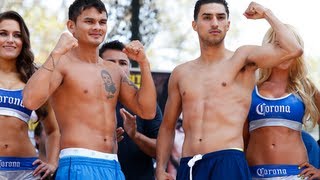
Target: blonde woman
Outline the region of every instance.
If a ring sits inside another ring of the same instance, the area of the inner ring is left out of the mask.
[[[288,60],[275,67],[267,69],[260,69],[259,76],[257,84],[252,94],[252,102],[248,117],[248,121],[245,132],[249,129],[249,134],[245,135],[245,140],[248,140],[248,145],[246,151],[246,155],[253,179],[273,179],[288,179],[292,180],[302,178],[299,176],[302,168],[298,166],[308,161],[308,158],[306,149],[301,137],[301,131],[303,126],[310,128],[314,126],[319,118],[320,98],[319,92],[307,76],[306,60],[301,56],[295,59]],[[266,34],[262,43],[273,43],[277,44],[277,37],[271,28]],[[292,26],[286,25],[293,33],[299,43],[303,48],[303,42],[300,36]]]

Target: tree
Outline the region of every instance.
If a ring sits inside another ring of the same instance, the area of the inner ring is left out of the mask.
[[[43,62],[45,58],[53,47],[59,35],[65,27],[65,23],[67,16],[68,7],[72,1],[66,0],[55,1],[55,5],[58,9],[52,9],[45,0],[19,0],[11,1],[5,0],[0,2],[0,8],[3,10],[8,10],[10,9],[18,11],[24,18],[28,26],[31,33],[31,41],[37,60]],[[110,40],[118,39],[125,43],[129,42],[131,40],[139,40],[147,47],[152,41],[159,28],[158,17],[158,12],[154,0],[112,0],[110,1],[104,0],[109,15],[108,26],[109,33],[107,35],[107,39]],[[133,67],[137,67],[137,64],[133,64]]]
[[[108,34],[108,39],[112,40],[117,39],[121,41],[126,43],[130,40],[139,40],[147,47],[152,41],[159,28],[158,10],[157,10],[155,1],[151,0],[115,0],[106,2],[107,7],[108,5],[109,14],[109,18],[114,24],[111,25],[111,30]],[[132,61],[132,67],[138,67],[138,64],[134,61]]]

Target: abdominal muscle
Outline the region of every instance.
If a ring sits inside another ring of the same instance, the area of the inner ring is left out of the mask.
[[[228,149],[244,150],[243,149],[243,144],[242,137],[240,137],[233,132],[228,133],[229,128],[224,127],[220,127],[220,128],[210,132],[205,130],[200,133],[189,133],[191,134],[186,133],[185,135],[185,139],[183,144],[182,153],[182,157],[188,157],[193,156],[197,154],[206,154],[212,152]]]
[[[117,101],[107,102],[109,103],[104,102],[102,96],[99,100],[92,96],[85,96],[81,98],[77,98],[73,96],[68,98],[72,100],[66,101],[64,100],[64,96],[56,96],[52,99],[52,106],[55,112],[55,115],[58,122],[61,136],[60,141],[60,149],[71,148],[83,148],[97,151],[107,153],[116,153],[117,151],[116,134],[115,136],[116,123],[114,105]]]
[[[220,107],[210,108],[212,110],[198,109],[194,107],[192,111],[185,111],[183,115],[183,125],[185,136],[182,152],[182,156],[185,157],[193,156],[197,154],[204,154],[216,151],[228,149],[234,149],[243,150],[243,140],[242,133],[243,127],[246,111],[240,106],[238,106],[236,111],[232,108],[227,108],[221,105]]]
[[[5,116],[0,116],[0,157],[35,157],[36,155],[36,151],[28,135],[28,124],[18,118]]]
[[[185,133],[185,137],[182,152],[182,156],[185,157],[193,156],[197,154],[203,154],[228,149],[243,149],[243,127],[249,110],[250,104],[251,91],[249,87],[246,87],[232,81],[224,85],[217,83],[219,80],[208,78],[210,79],[204,82],[210,82],[204,86],[199,84],[199,83],[192,86],[184,86],[186,83],[180,86],[180,93],[182,98],[183,128]]]
[[[66,131],[62,131],[61,134],[61,149],[70,148],[83,148],[97,151],[105,153],[110,153],[114,154],[117,153],[116,140],[114,134],[115,133],[108,133],[104,131],[97,131],[85,125],[81,125],[77,124],[75,128],[71,128],[65,127]]]
[[[284,127],[264,127],[254,130],[250,134],[250,138],[246,154],[247,159],[250,166],[267,164],[279,164],[298,165],[304,162],[307,162],[308,160],[307,152],[301,137],[301,132],[297,131]]]

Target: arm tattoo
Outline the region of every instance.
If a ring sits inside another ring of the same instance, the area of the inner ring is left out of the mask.
[[[50,60],[51,58],[53,68],[52,69],[48,68],[43,65],[41,67],[46,70],[52,72],[54,71],[55,67],[54,59],[51,53],[50,54]]]
[[[122,81],[123,83],[127,83],[128,85],[134,87],[137,91],[138,89],[138,88],[133,82],[129,80],[127,76],[123,77],[122,76]]]
[[[111,76],[108,72],[109,71],[103,70],[101,71],[101,75],[105,88],[106,93],[107,91],[107,97],[108,99],[113,98],[116,91],[116,88]]]

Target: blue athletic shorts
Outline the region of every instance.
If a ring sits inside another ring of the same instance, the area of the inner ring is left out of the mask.
[[[205,154],[203,155],[201,159],[195,162],[191,170],[193,180],[250,180],[251,178],[249,168],[243,152],[239,150],[228,149]],[[185,157],[180,160],[180,165],[178,169],[177,176],[177,180],[187,180],[191,179],[190,176],[190,168],[187,163],[194,157]]]
[[[30,157],[26,158],[22,157],[0,157],[0,179],[16,179],[31,180],[40,179],[39,175],[36,177],[32,174],[35,169],[36,169],[37,165],[32,165],[32,163],[38,158],[34,157]]]
[[[258,165],[256,166],[250,166],[250,171],[252,175],[252,178],[256,180],[263,179],[263,180],[274,179],[289,179],[291,180],[298,179],[302,180],[298,176],[302,170],[301,168],[300,170],[298,165]]]
[[[108,160],[95,158],[91,158],[78,156],[72,156],[68,157],[64,157],[59,160],[59,164],[56,176],[56,180],[123,180],[125,179],[124,175],[121,170],[119,162],[115,160]]]

